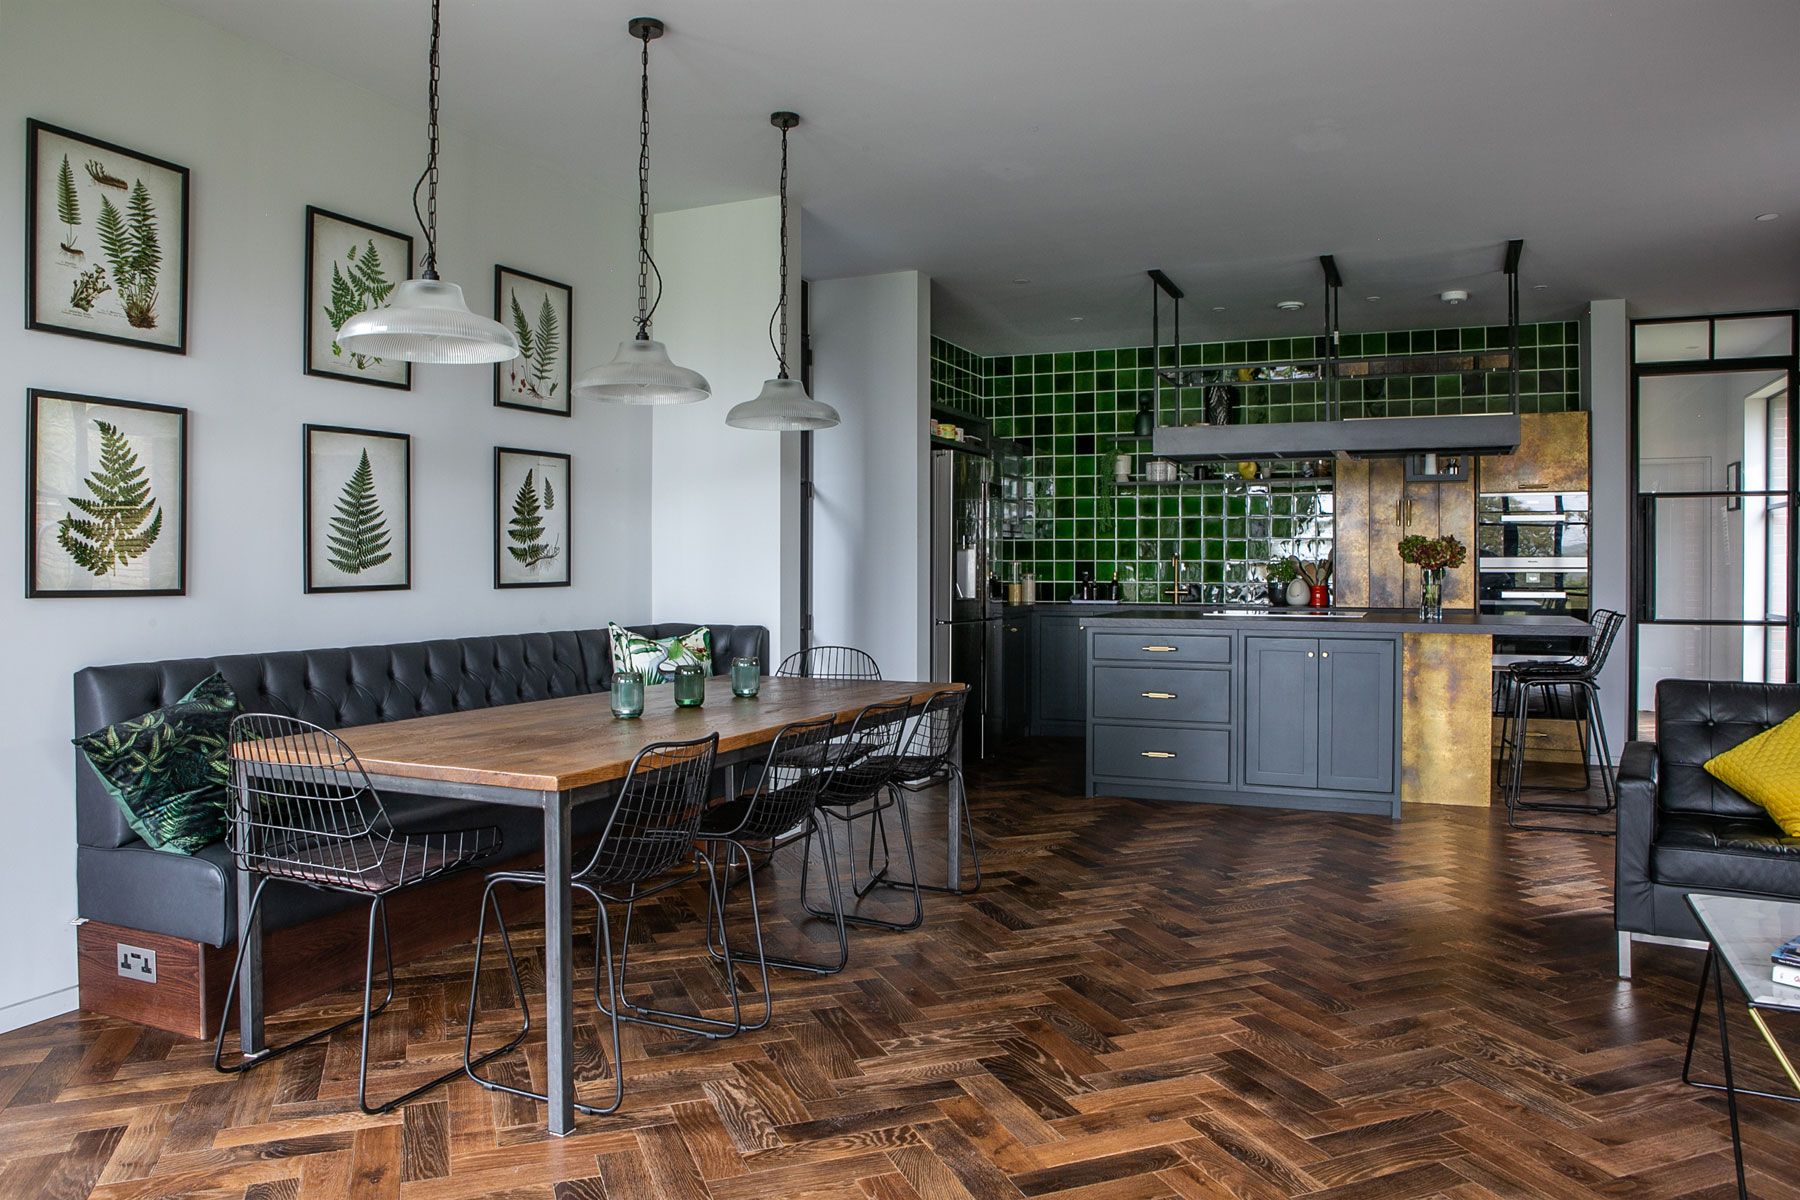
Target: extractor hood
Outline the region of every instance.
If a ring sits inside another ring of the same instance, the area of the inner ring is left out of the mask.
[[[1348,382],[1371,383],[1383,376],[1428,376],[1465,373],[1508,373],[1510,402],[1508,410],[1495,413],[1352,417],[1318,421],[1221,425],[1180,423],[1181,407],[1177,404],[1178,424],[1155,428],[1151,451],[1159,458],[1192,461],[1230,461],[1325,458],[1341,454],[1356,458],[1403,457],[1417,453],[1506,454],[1516,450],[1520,439],[1518,324],[1519,318],[1518,268],[1523,242],[1515,239],[1507,245],[1504,269],[1508,291],[1508,347],[1496,350],[1345,361],[1338,358],[1338,293],[1343,283],[1332,255],[1320,256],[1326,284],[1327,355],[1293,378],[1329,380],[1330,406],[1336,412],[1340,387]],[[1196,370],[1178,369],[1157,371],[1157,388],[1193,386]],[[1167,278],[1160,271],[1150,273],[1160,288]]]

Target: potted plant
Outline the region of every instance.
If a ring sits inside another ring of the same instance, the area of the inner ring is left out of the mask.
[[[1268,585],[1268,596],[1271,606],[1286,606],[1288,602],[1287,597],[1287,588],[1298,576],[1299,570],[1297,564],[1291,557],[1271,559],[1266,568],[1265,574]]]
[[[1447,570],[1462,567],[1467,557],[1467,549],[1453,534],[1431,538],[1414,534],[1402,538],[1398,544],[1398,552],[1402,562],[1420,567],[1421,576],[1420,617],[1424,620],[1442,620],[1442,587]]]

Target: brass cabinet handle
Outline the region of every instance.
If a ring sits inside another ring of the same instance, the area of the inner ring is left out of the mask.
[[[1147,645],[1140,648],[1144,652],[1175,652],[1178,647],[1165,645]]]
[[[1017,627],[1008,627],[1007,631],[1015,633],[1019,631]]]
[[[1157,691],[1147,691],[1141,693],[1141,697],[1156,700],[1172,700],[1178,698],[1176,693]]]
[[[1140,752],[1141,756],[1154,759],[1173,759],[1177,756],[1174,752],[1156,751],[1147,751]]]

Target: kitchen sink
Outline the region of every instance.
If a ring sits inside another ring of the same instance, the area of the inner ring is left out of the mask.
[[[1299,607],[1289,608],[1258,607],[1241,608],[1211,609],[1197,614],[1201,616],[1225,618],[1318,619],[1361,619],[1366,615],[1365,610]]]

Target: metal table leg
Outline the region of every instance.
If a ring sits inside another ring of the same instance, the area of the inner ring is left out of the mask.
[[[1713,974],[1715,999],[1721,1043],[1721,1055],[1736,1174],[1739,1200],[1748,1200],[1739,1121],[1727,1029],[1727,1018],[1722,978],[1723,971],[1722,956],[1716,952],[1709,956]]]
[[[546,790],[543,794],[543,819],[545,950],[548,1128],[554,1136],[566,1136],[574,1131],[572,906],[571,891],[572,853],[571,794]]]
[[[965,788],[955,787],[955,776],[946,779],[947,813],[946,881],[949,888],[954,891],[961,888],[961,828]],[[960,769],[963,759],[963,739],[959,731],[951,753],[951,760]]]
[[[252,917],[251,910],[257,882],[251,872],[239,868],[236,873],[237,934],[243,957],[239,996],[240,1050],[247,1057],[261,1054],[266,1049],[263,1018],[263,967],[260,911]],[[221,1013],[219,1018],[222,1023],[228,1015]]]

